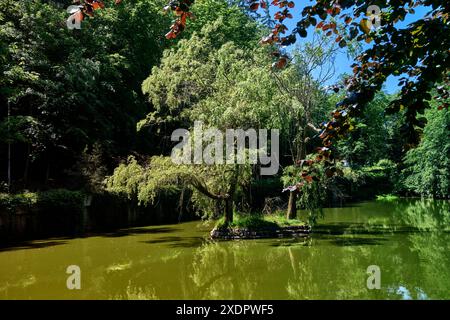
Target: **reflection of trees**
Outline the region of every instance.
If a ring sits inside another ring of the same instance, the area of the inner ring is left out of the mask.
[[[327,247],[309,247],[293,241],[284,240],[279,242],[280,246],[268,246],[264,243],[252,241],[219,243],[208,243],[198,249],[193,266],[192,279],[202,299],[257,299],[272,298],[279,299],[284,298],[293,299],[342,298],[363,297],[367,290],[365,286],[366,276],[366,268],[370,263],[366,262],[367,253],[364,247],[349,247],[345,248]],[[336,266],[330,269],[330,263]]]
[[[316,227],[312,236],[305,241],[293,239],[271,239],[243,241],[203,242],[192,232],[193,224],[189,225],[185,232],[147,237],[101,237],[74,241],[71,246],[56,246],[51,250],[21,250],[4,252],[0,269],[0,298],[25,297],[77,299],[83,298],[145,299],[332,299],[413,298],[450,299],[450,242],[448,201],[408,200],[394,203],[369,203],[370,207],[366,206],[336,209],[337,215],[345,212],[345,216],[333,216],[334,212],[329,213]],[[82,272],[82,290],[77,292],[66,290],[64,286],[66,279],[65,266],[71,264],[80,265]],[[373,264],[381,268],[381,290],[370,290],[366,289],[367,267]],[[198,233],[207,234],[207,228]]]
[[[316,227],[316,233],[305,243],[290,239],[232,242],[220,242],[206,243],[195,251],[191,276],[194,286],[193,296],[203,299],[213,298],[220,299],[383,299],[427,298],[438,299],[450,298],[449,247],[450,233],[448,233],[449,219],[448,202],[419,200],[415,201],[401,201],[379,215],[371,215],[354,223],[322,223],[322,229]],[[368,290],[366,286],[367,274],[367,267],[373,264],[381,267],[381,290]]]
[[[419,263],[418,268],[418,283],[417,287],[424,288],[430,288],[433,290],[424,292],[428,298],[435,299],[450,299],[450,275],[449,271],[450,265],[450,255],[449,257],[450,248],[449,243],[450,237],[448,233],[446,234],[438,232],[431,232],[426,234],[413,234],[407,237],[411,244],[412,251],[417,254]]]
[[[450,202],[443,200],[421,199],[419,200],[405,200],[397,203],[393,216],[395,221],[420,230],[450,231]]]
[[[207,243],[198,249],[194,258],[192,278],[201,299],[249,299],[282,298],[286,296],[280,284],[285,283],[292,271],[287,247],[276,247],[271,245],[276,244],[278,240],[268,241],[263,240],[259,241],[219,242]],[[302,240],[294,242],[295,246],[303,246]]]
[[[141,287],[137,286],[133,286],[130,281],[124,292],[124,293],[112,295],[111,300],[155,300],[158,298],[155,294],[155,289],[150,286]]]
[[[394,211],[394,216],[401,222],[417,231],[408,235],[409,245],[412,252],[416,254],[418,261],[416,279],[417,284],[416,288],[410,288],[411,290],[415,289],[418,295],[421,293],[417,288],[430,288],[431,290],[422,292],[428,298],[448,298],[450,295],[450,276],[449,272],[450,262],[449,246],[450,234],[450,202],[443,200],[420,199],[406,201]]]
[[[290,299],[336,299],[363,298],[367,291],[365,284],[366,275],[365,272],[368,264],[363,262],[366,251],[364,247],[350,247],[329,249],[321,248],[321,250],[310,250],[296,257],[298,268],[297,276],[293,277],[289,280],[286,288]]]
[[[192,279],[202,299],[230,299],[234,298],[251,299],[256,290],[257,285],[256,281],[257,277],[256,270],[266,264],[253,254],[249,254],[254,247],[254,243],[250,242],[229,242],[225,243],[207,243],[198,249],[194,258]]]

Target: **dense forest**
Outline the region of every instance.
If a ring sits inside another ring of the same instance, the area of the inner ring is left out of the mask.
[[[225,221],[232,220],[233,213],[258,213],[282,209],[289,218],[295,218],[299,209],[309,209],[310,218],[317,218],[318,208],[389,194],[400,196],[419,196],[447,199],[450,194],[450,115],[436,91],[449,88],[442,80],[443,89],[430,89],[427,108],[413,114],[401,104],[396,112],[389,112],[393,103],[406,96],[405,91],[379,90],[361,111],[346,122],[346,132],[332,145],[334,169],[318,164],[313,178],[300,189],[291,188],[302,174],[303,165],[317,158],[316,148],[322,147],[321,127],[335,112],[336,104],[346,99],[343,90],[351,76],[334,72],[338,54],[346,53],[353,60],[365,51],[357,39],[348,38],[345,44],[317,29],[285,50],[290,62],[286,64],[274,51],[275,44],[261,45],[259,40],[269,34],[276,23],[268,9],[251,7],[245,1],[219,0],[198,0],[189,8],[193,16],[187,20],[185,29],[174,40],[165,37],[172,23],[173,15],[162,10],[166,3],[161,0],[141,0],[107,1],[104,9],[95,11],[95,17],[84,17],[81,29],[68,30],[66,9],[73,1],[28,1],[0,0],[0,205],[10,207],[41,194],[58,190],[63,203],[81,193],[114,196],[144,207],[154,205],[161,194],[168,194],[203,217],[219,217],[224,213]],[[195,121],[202,121],[204,128],[278,129],[280,133],[279,170],[275,176],[261,176],[256,164],[176,165],[169,159],[175,143],[170,136],[177,127],[193,130]]]

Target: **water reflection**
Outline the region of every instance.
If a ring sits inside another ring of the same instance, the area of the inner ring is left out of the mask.
[[[392,202],[369,202],[342,208],[324,209],[325,218],[319,221],[311,237],[304,239],[272,239],[240,241],[209,241],[208,235],[211,225],[194,222],[177,225],[128,229],[113,234],[77,239],[49,240],[50,246],[43,241],[29,242],[0,251],[0,299],[34,298],[47,299],[328,299],[450,299],[449,202],[417,199]],[[82,272],[82,291],[70,291],[65,288],[66,277],[65,268],[71,264],[80,265]],[[378,265],[381,270],[381,290],[369,290],[366,286],[367,277],[366,270],[369,265]]]
[[[233,298],[244,299],[263,299],[267,297],[285,299],[367,299],[374,298],[409,299],[448,298],[450,293],[448,237],[449,216],[448,202],[442,201],[417,200],[413,201],[399,201],[395,204],[377,203],[362,207],[365,220],[356,222],[338,221],[342,217],[330,216],[317,225],[311,239],[298,243],[294,240],[260,241],[252,241],[205,244],[195,252],[192,278],[203,299]],[[380,266],[382,273],[382,290],[368,290],[366,286],[367,275],[366,268],[373,264]],[[337,210],[339,215],[346,215],[344,208]]]
[[[416,228],[421,231],[431,231],[450,232],[450,201],[439,201],[428,199],[421,199],[419,200],[405,200],[396,202],[395,209],[393,213],[394,221],[398,221],[398,223]]]

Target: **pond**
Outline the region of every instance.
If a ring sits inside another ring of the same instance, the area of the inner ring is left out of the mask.
[[[449,201],[402,199],[395,201],[374,201],[355,204],[346,207],[324,209],[324,216],[313,229],[314,233],[307,239],[270,239],[214,242],[207,239],[212,223],[194,222],[171,225],[142,227],[82,238],[60,238],[26,242],[16,246],[0,248],[0,299],[450,299],[450,224]],[[71,265],[78,265],[81,271],[81,290],[68,290],[66,268]],[[380,271],[380,289],[367,289],[367,267],[377,265]]]

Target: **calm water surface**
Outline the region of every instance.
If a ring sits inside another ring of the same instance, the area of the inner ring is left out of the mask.
[[[392,202],[367,202],[345,207],[324,210],[325,217],[319,221],[311,237],[306,240],[280,239],[213,242],[207,239],[211,224],[198,222],[127,229],[113,233],[77,239],[51,239],[27,242],[20,246],[0,248],[0,299],[374,299],[450,299],[450,218],[449,201],[399,200]],[[78,265],[81,269],[81,290],[67,290],[65,269],[70,265]],[[366,270],[369,265],[378,265],[381,271],[381,290],[368,290],[366,286],[367,276]]]

